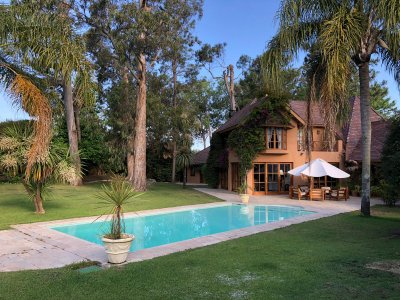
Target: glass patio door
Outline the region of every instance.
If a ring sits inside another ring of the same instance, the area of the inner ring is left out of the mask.
[[[266,184],[266,176],[265,163],[261,164],[254,164],[254,170],[253,168],[254,178],[254,192],[264,192],[265,194],[266,188],[265,190]]]
[[[288,192],[291,184],[291,177],[288,173],[289,170],[292,169],[292,163],[255,163],[253,167],[253,180],[254,184],[253,189],[256,194],[275,193],[283,193]]]
[[[267,178],[267,191],[270,192],[279,192],[279,164],[277,163],[268,163],[267,166],[268,175]]]

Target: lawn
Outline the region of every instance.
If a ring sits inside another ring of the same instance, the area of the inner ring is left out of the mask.
[[[214,245],[174,254],[146,261],[86,274],[82,274],[69,267],[53,270],[0,273],[0,299],[212,299],[357,299],[400,298],[400,275],[366,268],[366,264],[386,260],[400,260],[400,209],[389,209],[382,207],[372,209],[375,217],[365,218],[356,213],[349,213],[291,226],[270,232],[262,233]]]
[[[0,184],[0,230],[9,228],[10,225],[15,224],[36,222],[77,217],[92,216],[109,213],[110,208],[98,203],[101,201],[94,197],[100,190],[101,184],[89,184],[79,187],[74,187],[66,185],[58,185],[50,187],[48,199],[43,203],[46,210],[46,215],[35,215],[33,203],[29,199],[26,194],[22,185],[18,184]],[[146,193],[135,199],[125,206],[125,211],[134,211],[178,206],[214,202],[219,200],[215,198],[199,192],[190,188],[183,189],[182,186],[165,183],[156,183],[150,187]]]

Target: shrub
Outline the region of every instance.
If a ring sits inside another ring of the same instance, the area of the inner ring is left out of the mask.
[[[378,186],[371,186],[371,196],[374,197],[382,197],[382,186],[380,185]]]
[[[381,196],[384,203],[388,206],[395,206],[396,203],[399,199],[399,192],[397,188],[397,187],[385,182],[383,179],[380,184],[380,186]]]
[[[388,206],[392,206],[396,203],[399,198],[398,188],[400,185],[400,113],[392,119],[391,129],[384,146],[381,161],[382,159],[382,174],[385,181],[381,183],[382,189],[382,196],[383,200]]]

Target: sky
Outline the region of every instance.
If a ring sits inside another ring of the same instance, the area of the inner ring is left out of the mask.
[[[227,44],[225,52],[225,63],[235,65],[238,59],[243,53],[253,58],[260,54],[265,50],[267,42],[276,32],[278,25],[275,18],[276,13],[279,6],[279,0],[256,0],[248,1],[240,0],[205,0],[203,17],[197,25],[195,33],[203,43],[208,43],[212,44],[226,42]],[[11,100],[0,91],[0,121],[20,119],[26,117],[26,114],[11,105]],[[376,68],[379,73],[377,77],[379,81],[384,80],[388,81],[389,90],[391,98],[396,101],[398,107],[400,107],[400,96],[399,91],[395,82],[390,74],[379,66]],[[302,65],[302,57],[294,63],[295,67]]]

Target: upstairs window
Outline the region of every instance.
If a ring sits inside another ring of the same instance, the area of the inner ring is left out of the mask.
[[[275,127],[268,127],[267,130],[267,148],[270,149],[282,149],[286,150],[287,148],[287,131],[285,128]]]
[[[304,151],[306,149],[305,144],[304,133],[304,129],[303,127],[299,127],[298,129],[297,136],[297,145],[298,151]]]

